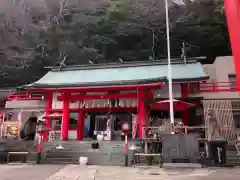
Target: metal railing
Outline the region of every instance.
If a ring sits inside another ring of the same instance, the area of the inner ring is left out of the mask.
[[[146,133],[147,131],[151,131],[154,135],[154,133],[158,134],[158,136],[164,136],[170,134],[171,134],[171,125],[169,124],[164,124],[166,125],[157,126],[153,126],[143,127],[143,138],[146,138]],[[207,127],[203,125],[197,126],[179,126],[175,125],[173,128],[173,131],[176,132],[177,132],[177,131],[182,129],[182,131],[184,134],[188,134],[190,132],[188,131],[197,130],[203,130],[207,129]],[[201,139],[200,137],[199,139]]]
[[[23,100],[40,100],[44,99],[44,94],[40,92],[32,92],[30,93],[26,91],[21,91],[15,92],[9,91],[8,94],[8,101]]]
[[[223,82],[207,81],[202,81],[204,82],[200,82],[199,87],[200,89],[198,90],[202,93],[203,92],[233,92],[237,91],[236,85],[236,81],[230,82]]]

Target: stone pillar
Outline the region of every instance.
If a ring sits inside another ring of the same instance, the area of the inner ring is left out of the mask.
[[[69,123],[69,114],[70,116],[69,109],[69,102],[68,95],[70,94],[64,93],[63,105],[62,114],[61,130],[61,140],[68,140]]]
[[[51,112],[49,111],[53,108],[52,107],[53,93],[49,92],[45,97],[45,117],[46,115],[45,122],[46,128],[48,131],[51,127],[51,119],[52,118],[48,117],[49,116]],[[43,141],[48,141],[49,137],[49,133],[47,133],[49,132],[45,133],[43,137]]]
[[[84,136],[84,125],[85,117],[85,113],[84,111],[80,111],[79,113],[78,111],[78,115],[77,128],[77,138],[78,142],[79,140],[83,140]]]

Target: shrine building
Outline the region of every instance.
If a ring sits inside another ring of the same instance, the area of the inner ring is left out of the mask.
[[[52,139],[57,139],[66,140],[71,139],[82,140],[85,138],[91,138],[99,132],[106,134],[108,140],[118,139],[121,134],[121,123],[128,122],[134,130],[140,140],[144,134],[144,127],[148,126],[150,117],[151,109],[156,101],[168,99],[168,83],[167,76],[168,70],[166,60],[160,61],[151,61],[127,63],[94,64],[90,65],[70,66],[61,68],[53,66],[47,74],[37,81],[31,84],[20,87],[18,91],[12,92],[9,96],[7,106],[13,105],[13,109],[19,106],[19,111],[25,112],[30,112],[45,122],[46,127],[49,131],[49,135],[45,137],[45,140]],[[190,88],[193,93],[200,81],[208,80],[208,75],[204,72],[202,64],[195,58],[190,58],[185,62],[182,60],[172,60],[173,95],[175,99],[179,99],[184,100],[189,98]],[[187,110],[182,110],[178,115],[182,120],[185,125],[190,124]],[[169,109],[160,109],[157,111],[166,111],[162,113],[167,117],[169,113]],[[199,97],[192,97],[194,99]],[[111,120],[110,124],[107,122]]]

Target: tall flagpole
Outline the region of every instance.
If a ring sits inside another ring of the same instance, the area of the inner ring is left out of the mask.
[[[167,42],[167,51],[168,59],[167,57],[168,61],[168,78],[169,92],[169,96],[170,112],[170,121],[171,125],[172,129],[171,127],[171,131],[172,135],[174,133],[173,129],[174,125],[174,115],[173,100],[173,96],[172,79],[172,73],[171,58],[170,49],[171,51],[170,46],[170,38],[169,21],[169,13],[168,0],[165,0],[165,4],[166,20],[166,26]]]

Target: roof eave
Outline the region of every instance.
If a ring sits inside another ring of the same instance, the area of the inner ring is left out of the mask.
[[[210,79],[209,78],[209,76],[201,76],[203,77],[189,78],[185,78],[173,79],[173,82],[187,82],[185,81],[190,82],[202,81]]]
[[[140,84],[138,85],[145,84],[156,83],[156,81],[162,82],[166,82],[168,81],[167,77],[165,77],[161,78],[148,80],[130,81],[112,82],[93,83],[77,84],[57,84],[53,85],[45,84],[34,83],[30,85],[22,86],[21,88],[29,89],[36,88],[54,88],[77,87],[83,87],[90,86],[88,87],[99,86],[118,86],[123,85]],[[173,79],[174,84],[175,83],[180,82],[193,82],[207,80],[209,79],[209,76],[202,76],[204,77],[188,78],[183,78]]]
[[[68,84],[70,83],[62,84],[51,84],[53,85],[45,84],[34,83],[30,86],[23,86],[23,88],[51,88],[68,87],[83,87],[90,86],[88,87],[97,86],[119,86],[123,85],[140,84],[138,85],[145,84],[156,83],[156,81],[162,82],[166,81],[167,77],[164,77],[155,79],[150,79],[144,80],[146,79],[135,81],[137,80],[125,81],[117,81],[109,82],[93,83],[75,84]]]

